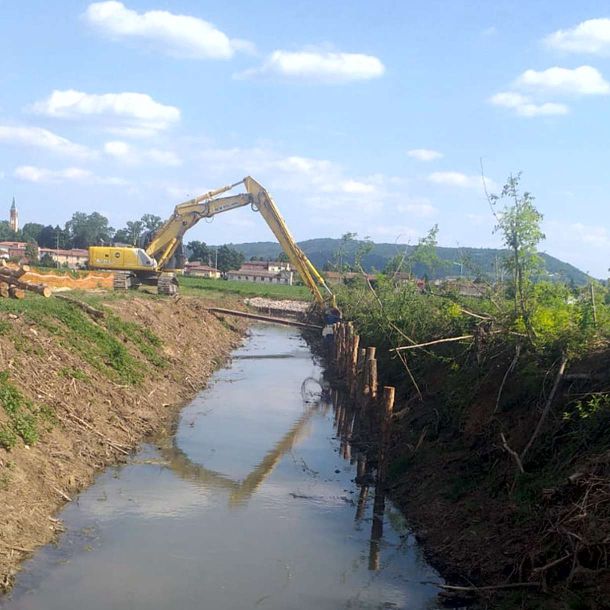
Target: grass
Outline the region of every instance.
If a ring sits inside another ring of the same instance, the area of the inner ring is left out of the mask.
[[[0,425],[0,446],[8,450],[14,447],[20,437],[26,445],[32,445],[38,440],[40,419],[48,417],[48,410],[34,405],[31,401],[27,400],[9,380],[8,372],[1,372],[0,377],[0,404],[8,418],[8,422]]]
[[[281,299],[302,300],[307,301],[312,299],[311,294],[305,286],[297,285],[270,284],[253,282],[186,277],[180,277],[180,294],[195,296],[218,296],[222,294],[233,294],[245,297],[253,297],[257,296],[269,298]]]
[[[86,313],[68,302],[53,298],[45,299],[34,295],[22,300],[0,299],[0,313],[13,313],[21,316],[30,323],[46,329],[50,333],[56,336],[61,344],[73,350],[85,361],[112,380],[133,385],[139,384],[143,380],[144,368],[143,363],[131,354],[129,346],[139,351],[150,364],[158,368],[163,368],[167,363],[161,352],[161,341],[151,330],[134,323],[124,321],[109,311],[101,323],[94,322]],[[16,334],[13,339],[17,348],[21,351],[36,353],[36,346],[27,338]]]

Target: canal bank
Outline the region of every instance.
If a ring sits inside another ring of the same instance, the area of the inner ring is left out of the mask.
[[[424,561],[398,510],[387,504],[382,538],[372,541],[372,497],[362,511],[358,508],[359,489],[355,482],[356,456],[346,460],[335,432],[333,405],[319,398],[324,372],[296,331],[273,327],[254,327],[246,344],[234,353],[231,365],[215,374],[209,387],[182,411],[176,431],[143,448],[128,464],[107,471],[60,515],[67,529],[57,546],[47,546],[25,567],[3,609],[135,608],[297,608],[407,608],[414,610],[434,607],[436,588],[421,582],[439,579]]]

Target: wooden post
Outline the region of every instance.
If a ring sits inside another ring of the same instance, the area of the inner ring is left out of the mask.
[[[366,349],[360,347],[358,357],[358,368],[357,372],[358,376],[355,392],[357,398],[357,402],[361,403],[364,390],[365,377],[366,353]]]
[[[356,382],[357,374],[357,368],[359,349],[360,339],[359,335],[354,335],[353,337],[350,356],[349,369],[349,377],[350,389],[352,392]]]
[[[354,334],[353,322],[346,322],[346,339],[344,359],[343,363],[344,371],[349,384],[350,367],[351,359],[351,354],[353,343]]]
[[[371,361],[375,359],[376,349],[375,347],[367,347],[366,350],[366,355],[364,375],[363,394],[367,400],[370,395],[370,365]]]
[[[377,399],[377,391],[378,387],[377,374],[377,360],[373,358],[369,363],[370,379],[369,383],[370,393],[370,397],[373,401]]]

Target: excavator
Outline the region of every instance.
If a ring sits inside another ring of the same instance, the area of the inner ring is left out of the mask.
[[[172,215],[149,239],[142,247],[108,246],[93,246],[89,248],[89,268],[114,271],[114,290],[125,290],[143,285],[157,286],[159,294],[176,295],[178,290],[177,274],[181,273],[185,263],[182,240],[185,233],[203,218],[211,218],[217,214],[250,205],[252,210],[261,214],[282,247],[292,265],[296,269],[313,296],[319,309],[325,311],[335,307],[335,298],[322,276],[296,243],[271,196],[264,187],[249,175],[238,182],[213,190],[176,206]],[[243,184],[246,192],[223,197],[219,196]]]

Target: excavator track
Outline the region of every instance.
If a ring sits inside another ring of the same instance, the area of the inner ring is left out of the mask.
[[[159,277],[157,286],[158,294],[163,295],[170,296],[175,296],[178,292],[178,285],[176,277],[174,273],[162,273]]]
[[[132,285],[132,277],[130,272],[118,271],[114,273],[113,286],[113,290],[118,291],[129,290]]]

